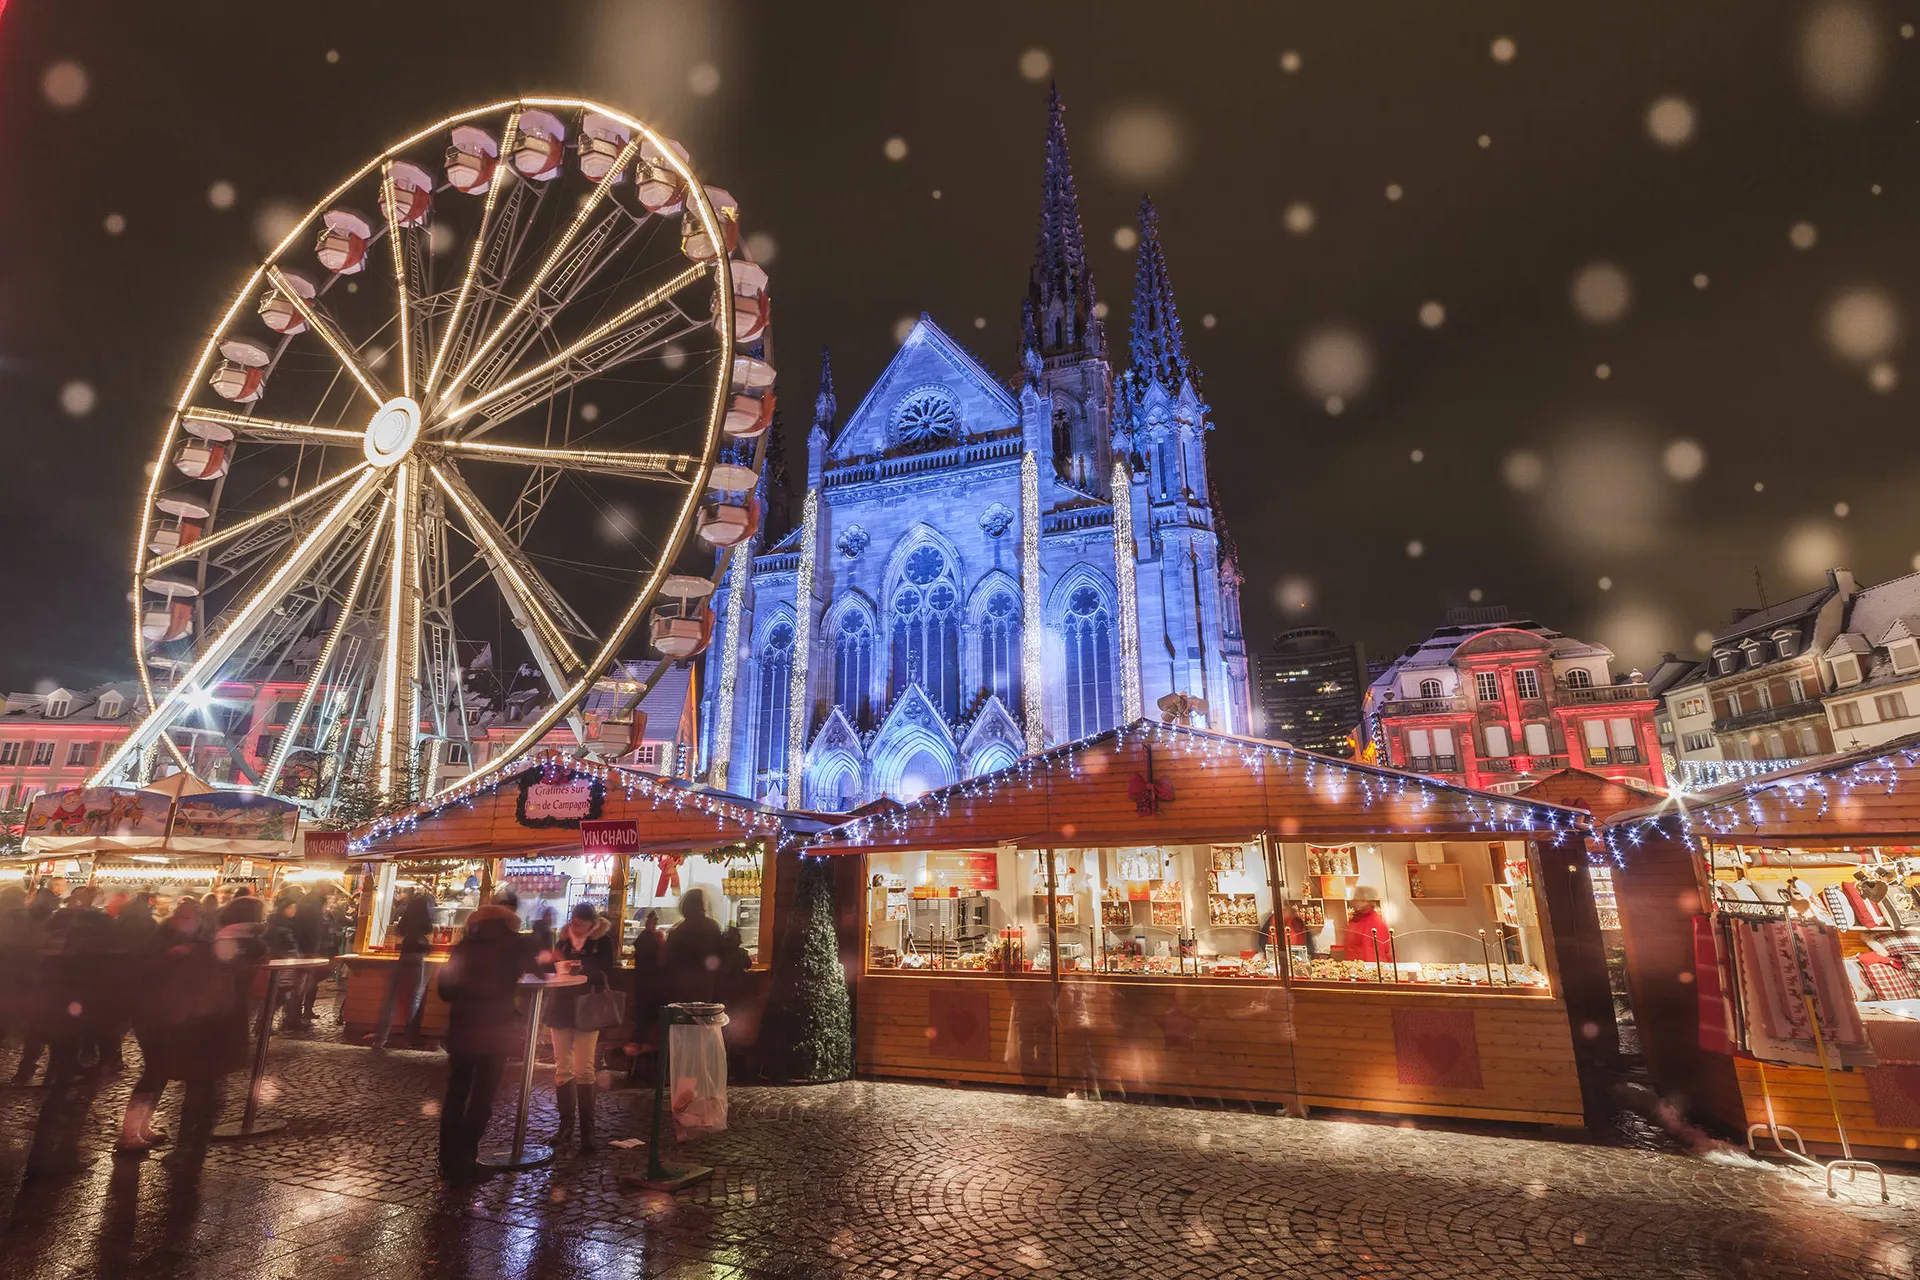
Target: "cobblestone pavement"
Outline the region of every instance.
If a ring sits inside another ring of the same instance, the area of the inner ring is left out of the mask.
[[[1893,1205],[1829,1200],[1803,1176],[1736,1158],[1706,1159],[1531,1138],[1165,1106],[1094,1102],[889,1083],[733,1091],[730,1131],[687,1149],[718,1172],[679,1197],[621,1189],[617,1175],[644,1167],[642,1150],[612,1150],[447,1193],[432,1174],[443,1060],[437,1052],[374,1053],[318,1036],[275,1043],[265,1109],[290,1123],[274,1137],[212,1146],[202,1159],[113,1160],[107,1146],[131,1073],[72,1091],[0,1090],[0,1275],[10,1280],[124,1276],[505,1278],[559,1276],[783,1277],[1062,1276],[1085,1277],[1811,1277],[1835,1280],[1912,1280],[1920,1266],[1920,1176],[1893,1177]],[[650,1092],[602,1093],[603,1138],[645,1134]],[[552,1125],[550,1074],[536,1088],[536,1131]],[[168,1096],[164,1119],[176,1130],[178,1098]],[[29,1158],[55,1172],[23,1178]]]

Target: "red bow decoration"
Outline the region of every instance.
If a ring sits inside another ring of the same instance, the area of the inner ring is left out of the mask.
[[[1137,814],[1144,816],[1157,815],[1162,801],[1170,801],[1174,795],[1171,783],[1163,779],[1154,779],[1140,773],[1135,773],[1129,785],[1129,798],[1135,802]]]

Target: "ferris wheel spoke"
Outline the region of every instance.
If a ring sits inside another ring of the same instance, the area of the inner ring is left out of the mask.
[[[566,688],[586,667],[569,637],[569,632],[593,640],[593,636],[519,548],[513,544],[457,471],[430,462],[427,468],[475,544],[512,611],[514,624],[523,634],[554,691]]]
[[[269,266],[267,272],[269,279],[299,314],[308,327],[320,337],[343,367],[377,406],[385,403],[388,397],[361,362],[351,346],[327,317],[322,316],[312,303],[289,284],[276,266]]]
[[[502,318],[494,325],[459,369],[449,377],[445,396],[457,394],[493,349],[506,338],[520,318],[536,300],[549,277],[566,257],[575,240],[590,221],[619,176],[632,164],[639,147],[638,140],[630,140],[624,146],[606,173],[592,188],[566,229],[549,251],[534,275]]]
[[[382,675],[381,712],[378,727],[378,773],[380,794],[391,797],[396,784],[395,773],[404,766],[411,775],[419,718],[419,519],[420,513],[418,465],[408,460],[393,467],[392,519],[388,541],[387,599]]]
[[[354,618],[360,597],[381,544],[385,521],[394,499],[389,492],[371,524],[362,553],[345,594],[340,601],[338,615],[316,659],[311,672],[260,783],[260,790],[273,791],[294,747],[295,740],[306,720],[342,640]]]
[[[609,450],[593,450],[500,445],[468,440],[442,442],[439,447],[450,453],[479,460],[580,472],[689,483],[696,479],[700,471],[699,459],[687,454],[637,453]]]
[[[175,682],[142,723],[125,738],[94,775],[96,784],[105,781],[137,760],[192,705],[199,692],[218,680],[221,665],[237,652],[295,584],[329,548],[378,491],[381,477],[369,468],[361,468],[358,477],[318,523],[296,545]]]
[[[392,264],[397,302],[398,342],[401,394],[411,396],[413,392],[413,304],[408,276],[408,243],[400,217],[393,177],[393,166],[390,160],[382,169],[382,206],[385,212],[387,237]]]
[[[214,424],[231,429],[240,437],[254,441],[357,445],[364,443],[365,432],[360,430],[320,427],[315,425],[245,416],[227,411],[194,407],[183,410],[181,419]]]
[[[184,561],[196,558],[220,546],[277,521],[286,520],[299,510],[340,485],[371,470],[370,464],[362,462],[313,486],[273,508],[225,527],[165,554],[154,556],[144,561],[143,572],[152,573]]]
[[[441,413],[442,429],[453,427],[485,407],[495,405],[481,429],[549,399],[565,389],[700,328],[705,323],[691,320],[670,304],[674,296],[711,274],[711,264],[701,263],[686,268],[670,280],[534,366]],[[685,325],[670,334],[663,334],[677,316]]]
[[[477,276],[481,268],[494,226],[494,216],[500,193],[509,180],[513,167],[507,163],[497,163],[484,198],[479,226],[473,242],[452,310],[441,338],[436,345],[433,361],[422,387],[423,397],[434,396],[445,360],[456,347]],[[522,110],[516,107],[509,116],[501,138],[500,156],[511,156]]]

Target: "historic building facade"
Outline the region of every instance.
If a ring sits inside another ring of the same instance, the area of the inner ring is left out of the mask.
[[[1196,723],[1235,733],[1249,730],[1247,663],[1239,613],[1239,576],[1213,504],[1204,438],[1213,427],[1187,356],[1151,204],[1143,204],[1127,367],[1116,375],[1088,268],[1058,97],[1050,110],[1038,248],[1026,295],[1020,374],[1005,383],[925,315],[879,378],[843,421],[825,356],[807,450],[804,496],[795,526],[737,556],[713,602],[718,623],[701,679],[701,777],[727,791],[839,811],[885,796],[902,798],[1010,764],[1031,750],[1097,733],[1141,714],[1175,691],[1207,703]]]

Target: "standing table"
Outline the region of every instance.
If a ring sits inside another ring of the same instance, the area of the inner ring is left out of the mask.
[[[547,989],[574,986],[587,982],[586,975],[523,975],[519,986],[532,990],[533,996],[529,1014],[521,1083],[513,1139],[511,1147],[494,1147],[480,1155],[478,1163],[487,1168],[503,1170],[518,1170],[540,1166],[550,1161],[554,1153],[548,1145],[525,1141],[544,1001]]]
[[[218,1125],[210,1132],[214,1140],[243,1139],[284,1130],[287,1122],[277,1119],[257,1119],[259,1089],[266,1063],[271,1033],[273,1013],[277,1003],[283,974],[290,972],[307,972],[330,968],[334,963],[330,957],[272,959],[263,964],[269,976],[265,998],[256,1022],[254,1050],[242,1120]]]

